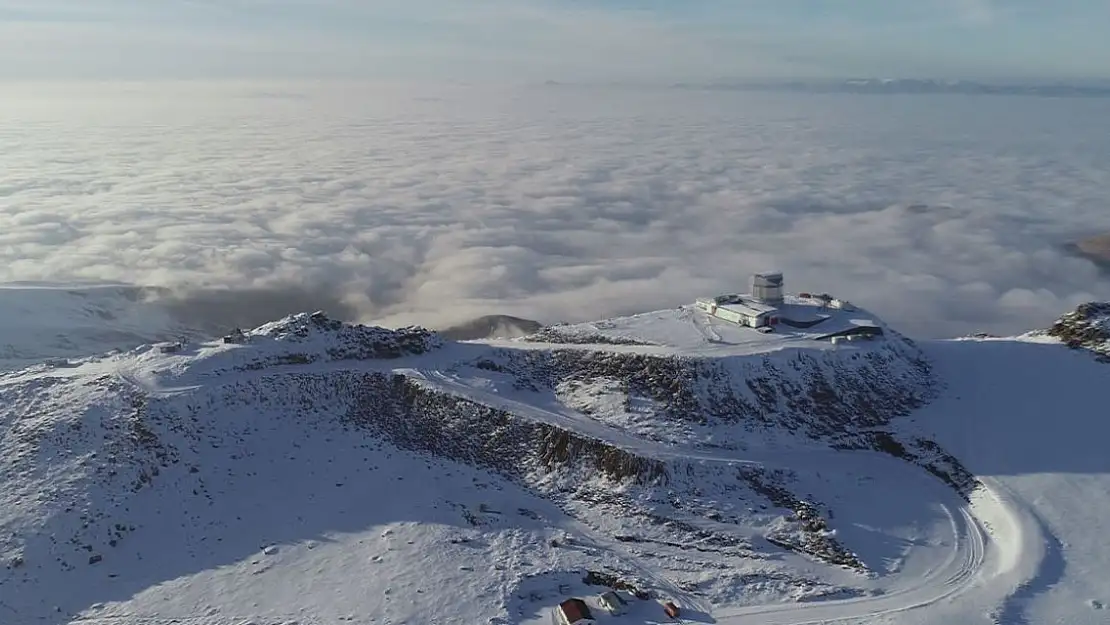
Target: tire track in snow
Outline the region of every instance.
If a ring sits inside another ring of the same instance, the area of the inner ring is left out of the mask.
[[[962,508],[958,516],[945,507],[953,533],[952,550],[943,564],[931,570],[905,587],[877,596],[868,596],[814,603],[754,606],[721,611],[716,617],[721,625],[758,623],[762,625],[811,625],[862,620],[894,615],[927,607],[963,594],[973,587],[985,559],[985,541],[981,530],[970,513]]]
[[[1065,567],[1062,545],[1030,507],[1015,504],[1017,497],[997,479],[981,478],[986,488],[983,494],[989,504],[997,508],[1005,517],[991,519],[990,530],[1000,551],[995,575],[999,583],[1008,585],[1006,594],[990,614],[995,625],[1028,625],[1032,623],[1025,611],[1034,598],[1063,579]]]
[[[1030,603],[1040,594],[1047,591],[1063,579],[1066,565],[1063,555],[1063,547],[1058,538],[1043,529],[1043,521],[1041,524],[1045,549],[1041,562],[1035,574],[1023,583],[1005,599],[992,615],[997,625],[1033,625],[1026,612]]]
[[[689,309],[688,314],[691,322],[702,336],[710,343],[722,343],[722,338],[720,335],[712,326],[712,322],[708,317],[697,310]]]

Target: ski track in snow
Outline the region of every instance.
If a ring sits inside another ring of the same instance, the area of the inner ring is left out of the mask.
[[[711,320],[703,315],[697,313],[697,311],[691,309],[684,312],[683,316],[689,319],[696,328],[709,343],[722,343],[722,337],[712,326]]]
[[[1041,592],[1041,588],[1051,587],[1063,579],[1065,564],[1063,553],[1063,547],[1058,538],[1045,530],[1041,530],[1047,547],[1035,574],[1029,579],[1018,586],[1017,590],[1008,596],[994,615],[995,621],[1000,625],[1033,625],[1027,615],[1029,605]]]
[[[997,533],[999,543],[1006,543],[1001,548],[998,576],[1013,588],[990,615],[997,625],[1026,625],[1030,622],[1025,613],[1028,604],[1038,593],[1039,589],[1053,584],[1062,577],[1064,564],[1059,540],[1048,532],[1045,525],[1030,508],[1018,505],[1012,492],[996,479],[982,478],[987,485],[987,494],[1000,508],[1010,513],[1009,526]]]
[[[911,584],[876,597],[864,597],[829,601],[812,604],[797,604],[762,606],[722,611],[717,622],[738,624],[756,622],[762,625],[800,625],[852,621],[896,614],[929,606],[965,593],[971,588],[984,563],[985,539],[982,530],[970,512],[962,509],[957,517],[946,509],[951,522],[952,548],[950,555],[943,565],[934,569]]]

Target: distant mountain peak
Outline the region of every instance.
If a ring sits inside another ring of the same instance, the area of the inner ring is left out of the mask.
[[[975,95],[1005,95],[1051,97],[1110,97],[1110,81],[1000,81],[994,82],[959,79],[883,78],[871,77],[836,80],[806,80],[720,81],[702,84],[680,83],[672,87],[684,89],[731,90],[746,91],[777,91],[823,93],[888,94],[952,94]]]

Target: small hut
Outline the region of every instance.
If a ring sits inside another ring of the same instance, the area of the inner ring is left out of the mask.
[[[607,591],[599,596],[599,605],[611,614],[616,615],[620,614],[623,610],[624,600],[614,591]]]
[[[596,621],[592,617],[590,610],[586,603],[582,599],[576,598],[572,598],[566,600],[559,604],[557,612],[558,620],[561,625],[594,625]]]
[[[667,616],[673,619],[677,619],[679,617],[680,611],[677,605],[673,601],[669,601],[664,604],[664,611]]]

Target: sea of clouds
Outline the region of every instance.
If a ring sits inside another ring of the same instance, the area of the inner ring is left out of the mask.
[[[581,320],[681,305],[700,295],[745,289],[752,271],[781,268],[791,291],[831,292],[864,305],[915,337],[985,332],[1010,333],[1041,326],[1082,301],[1110,298],[1110,283],[1094,264],[1068,254],[1062,244],[1110,229],[1110,101],[1011,97],[830,95],[708,92],[623,87],[263,83],[7,85],[0,106],[0,281],[113,281],[170,288],[172,309],[198,324],[250,325],[296,310],[326,309],[348,319],[441,326],[494,312],[551,322]]]

